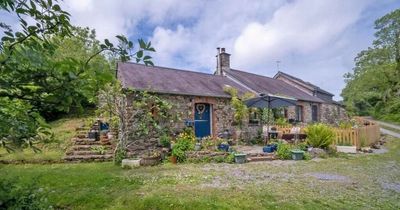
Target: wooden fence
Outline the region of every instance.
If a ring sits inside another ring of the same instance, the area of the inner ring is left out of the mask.
[[[367,146],[378,141],[380,137],[380,126],[371,121],[361,118],[356,121],[362,121],[364,125],[357,128],[350,128],[346,129],[336,128],[333,129],[335,133],[335,139],[332,145],[341,145],[356,146],[358,150],[362,147]],[[292,126],[283,126],[273,125],[270,127],[276,127],[280,133],[285,134],[291,133]],[[300,133],[304,133],[304,127],[301,127]]]
[[[373,124],[369,125],[368,125],[356,128],[344,129],[334,129],[336,135],[334,143],[334,145],[347,145],[356,146],[358,150],[362,147],[372,145],[370,144],[374,143],[379,140],[380,136],[380,129],[379,125]]]

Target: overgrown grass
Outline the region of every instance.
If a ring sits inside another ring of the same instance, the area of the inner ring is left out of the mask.
[[[49,123],[54,133],[54,139],[51,143],[36,145],[43,151],[39,153],[34,153],[31,149],[26,149],[22,151],[17,151],[13,153],[9,153],[4,149],[0,147],[0,161],[14,162],[50,162],[48,161],[55,162],[60,161],[70,143],[70,139],[75,135],[75,128],[85,124],[87,120],[91,118],[92,114],[79,117],[69,117],[60,119]]]
[[[47,199],[48,204],[56,208],[77,209],[399,209],[400,191],[400,143],[398,139],[387,144],[389,151],[383,154],[351,155],[344,158],[332,158],[309,161],[280,161],[253,163],[240,165],[234,164],[185,164],[173,165],[167,164],[154,167],[147,167],[129,170],[124,170],[110,163],[62,164],[44,165],[0,165],[0,182],[14,180],[14,186],[23,186],[35,182],[34,189],[40,189],[40,195]],[[322,174],[329,177],[339,176],[344,179],[317,179],[312,174]]]

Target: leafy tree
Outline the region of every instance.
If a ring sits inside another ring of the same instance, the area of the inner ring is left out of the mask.
[[[352,73],[347,73],[345,76],[346,86],[342,92],[345,104],[349,112],[358,115],[372,115],[379,118],[400,122],[400,45],[400,8],[374,21],[376,31],[372,47],[360,52],[355,59],[355,66]]]
[[[0,119],[7,119],[0,131],[0,139],[6,139],[19,148],[23,139],[30,139],[37,135],[37,131],[44,121],[41,116],[50,117],[58,112],[69,112],[71,108],[82,109],[82,104],[93,101],[98,90],[106,83],[112,81],[111,61],[116,60],[127,61],[133,58],[137,63],[142,61],[147,65],[153,65],[150,57],[144,52],[155,51],[150,42],[139,40],[137,47],[124,36],[117,35],[118,42],[116,46],[107,39],[102,44],[95,39],[95,33],[87,29],[73,27],[70,23],[70,15],[60,7],[56,0],[2,0],[0,4],[0,9],[17,16],[22,30],[14,32],[8,23],[1,22],[0,27],[4,33],[0,45]]]

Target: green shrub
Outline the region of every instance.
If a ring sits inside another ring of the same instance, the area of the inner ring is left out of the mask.
[[[287,120],[288,119],[282,118],[278,118],[275,122],[276,125],[281,126],[285,126],[289,125],[289,124]]]
[[[303,142],[302,143],[298,143],[296,146],[296,148],[303,151],[307,151],[307,147],[308,147],[307,143]]]
[[[167,134],[163,134],[160,138],[160,145],[163,147],[170,147],[170,143],[171,139],[170,138]]]
[[[114,164],[117,165],[121,165],[122,161],[122,160],[126,158],[127,154],[126,150],[120,148],[119,147],[114,155]]]
[[[335,137],[335,134],[332,129],[328,126],[324,124],[320,123],[316,124],[315,124],[307,126],[305,130],[307,137],[306,141],[310,146],[318,148],[327,148],[333,141]]]
[[[227,157],[226,155],[224,162],[227,163],[234,163],[235,159],[235,157],[234,153],[230,153]]]
[[[277,148],[277,152],[276,152],[279,159],[285,159],[283,160],[291,159],[291,145],[279,142]]]
[[[309,152],[305,152],[303,158],[305,160],[311,160],[312,158],[311,154]]]
[[[172,155],[177,157],[178,162],[184,162],[186,158],[185,152],[194,149],[195,141],[195,137],[193,132],[192,129],[185,129],[177,138],[175,143],[172,149]]]
[[[183,150],[187,147],[183,144],[181,143],[178,143],[174,144],[171,154],[172,154],[172,155],[177,157],[177,161],[180,162],[184,162],[186,158],[185,151],[187,150]]]
[[[0,209],[28,209],[26,210],[33,209],[53,209],[48,202],[47,198],[45,196],[46,193],[44,189],[39,187],[35,184],[37,180],[34,180],[30,183],[20,183],[16,178],[11,180],[0,179]]]

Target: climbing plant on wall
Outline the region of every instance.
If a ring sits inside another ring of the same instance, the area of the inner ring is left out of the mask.
[[[116,126],[118,126],[118,142],[114,154],[115,163],[118,164],[126,157],[126,151],[129,145],[142,138],[146,138],[164,133],[171,132],[171,127],[179,118],[178,114],[171,111],[172,109],[172,104],[164,100],[157,95],[142,91],[135,91],[127,89],[123,89],[119,83],[112,85],[108,85],[104,90],[100,91],[99,98],[99,113],[109,119],[116,120]]]

